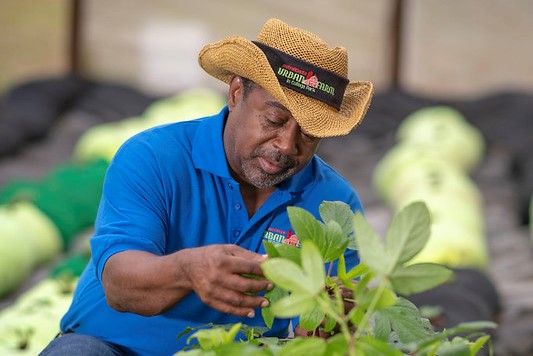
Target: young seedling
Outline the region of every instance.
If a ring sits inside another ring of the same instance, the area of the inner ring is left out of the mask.
[[[324,201],[319,208],[321,221],[302,208],[289,207],[288,212],[291,225],[302,244],[301,249],[286,245],[264,244],[270,258],[261,265],[265,275],[275,286],[266,294],[271,306],[262,310],[266,326],[271,328],[274,318],[299,318],[300,327],[310,331],[310,337],[285,340],[257,337],[255,333],[248,332],[244,340],[234,338],[241,329],[240,324],[197,331],[189,339],[199,341],[192,350],[180,351],[176,355],[215,355],[231,353],[237,355],[390,355],[476,355],[490,338],[479,330],[496,327],[494,323],[486,321],[464,323],[442,332],[434,331],[428,319],[422,317],[416,306],[403,297],[410,294],[425,291],[445,282],[452,276],[452,272],[442,265],[431,263],[410,263],[411,259],[422,250],[430,235],[430,214],[424,202],[414,202],[394,215],[384,240],[378,235],[361,213],[353,213],[346,203]],[[358,249],[361,264],[347,270],[344,255],[347,249]],[[468,332],[472,333],[463,337],[457,336]],[[316,337],[320,334],[330,337]]]

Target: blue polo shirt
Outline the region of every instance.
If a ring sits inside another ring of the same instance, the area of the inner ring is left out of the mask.
[[[91,239],[92,259],[80,279],[70,308],[61,321],[61,330],[89,334],[124,347],[130,354],[149,355],[171,355],[186,346],[186,337],[176,338],[184,329],[209,323],[220,324],[241,323],[264,326],[259,309],[255,318],[241,318],[221,313],[204,304],[195,293],[191,293],[173,308],[158,316],[146,317],[130,313],[117,312],[107,305],[101,281],[102,272],[107,259],[113,254],[126,250],[143,250],[159,255],[169,254],[182,249],[214,244],[235,244],[255,252],[264,253],[263,240],[278,243],[291,243],[295,242],[286,210],[287,206],[299,206],[317,216],[320,203],[325,200],[346,202],[355,210],[362,210],[360,201],[349,183],[316,155],[307,167],[283,183],[250,219],[239,190],[239,183],[231,177],[223,149],[222,134],[227,111],[227,106],[218,115],[185,122],[174,123],[149,129],[128,140],[116,154],[107,172],[93,238]],[[276,320],[268,335],[282,337],[287,337],[289,320]],[[355,266],[358,262],[357,254],[352,251],[346,255],[348,266]]]

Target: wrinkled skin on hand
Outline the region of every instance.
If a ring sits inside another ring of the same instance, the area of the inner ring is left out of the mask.
[[[224,313],[244,317],[254,317],[254,308],[268,306],[268,300],[261,296],[256,296],[252,294],[272,289],[272,284],[268,280],[260,278],[249,278],[244,275],[253,275],[264,278],[260,265],[267,257],[252,252],[235,245],[210,245],[203,247],[190,249],[186,258],[188,262],[183,267],[183,273],[187,276],[192,289],[204,303]]]

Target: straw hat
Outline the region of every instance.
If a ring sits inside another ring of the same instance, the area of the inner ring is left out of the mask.
[[[209,74],[227,83],[234,74],[250,79],[267,90],[283,105],[290,111],[304,131],[316,137],[329,137],[346,135],[361,122],[371,101],[373,90],[372,82],[365,81],[349,82],[347,51],[342,47],[331,48],[319,37],[305,30],[290,26],[277,19],[271,19],[266,22],[258,36],[256,41],[251,41],[239,36],[233,36],[205,46],[199,54],[199,64]]]

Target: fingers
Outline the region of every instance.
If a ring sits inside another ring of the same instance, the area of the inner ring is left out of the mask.
[[[305,338],[308,337],[313,336],[314,332],[315,331],[309,331],[303,328],[299,325],[297,325],[294,331],[294,336],[297,337],[301,337]]]
[[[214,252],[203,257],[205,260],[209,255],[208,268],[211,269],[215,269],[216,271],[229,273],[239,275],[246,275],[250,277],[254,276],[263,277],[263,272],[261,268],[260,263],[266,260],[265,256],[257,254],[234,245],[216,245],[211,248],[214,249],[219,249]]]
[[[256,296],[248,293],[255,293],[266,290],[269,286],[269,281],[251,279],[237,275],[231,275],[218,281],[213,281],[209,284],[209,288],[203,288],[197,291],[197,293],[204,303],[224,313],[242,317],[255,317],[254,309],[260,307],[268,307],[268,300],[261,296]]]
[[[268,299],[254,294],[271,289],[273,284],[264,278],[260,265],[265,257],[234,245],[211,245],[197,250],[194,266],[189,266],[189,271],[191,275],[192,288],[204,303],[224,313],[242,317],[254,317],[254,308],[268,306]]]
[[[266,260],[268,256],[258,254],[235,245],[224,245],[224,252],[231,258],[230,260],[233,265],[234,271],[235,273],[255,275],[259,276],[263,276],[263,272],[260,266],[260,264]]]
[[[213,275],[229,273],[234,274],[264,276],[259,264],[267,258],[265,256],[249,251],[235,245],[211,245],[187,250],[188,260],[186,268],[188,274],[199,275]],[[186,250],[181,251],[182,255]]]
[[[253,309],[267,307],[269,302],[266,298],[257,296],[251,296],[233,291],[229,290],[226,290],[222,293],[205,294],[205,299],[201,299],[208,305],[224,313],[242,317],[246,317],[253,318],[255,315],[255,310]]]
[[[269,280],[264,279],[260,279],[250,278],[247,276],[232,274],[225,280],[221,281],[221,284],[228,289],[230,289],[242,293],[246,293],[248,294],[253,293],[257,293],[268,290],[272,289],[273,285]]]

